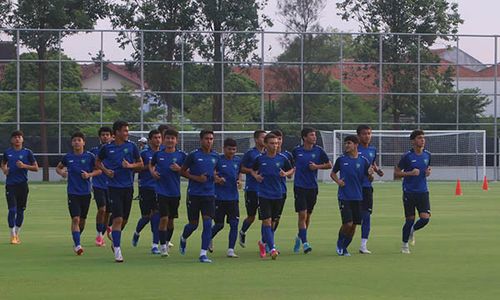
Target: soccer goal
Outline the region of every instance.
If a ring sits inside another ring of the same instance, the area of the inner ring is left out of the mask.
[[[222,152],[223,145],[223,141],[227,138],[232,138],[236,140],[238,145],[238,155],[245,153],[249,149],[254,147],[253,131],[214,131],[214,150],[218,152]],[[178,148],[188,153],[200,147],[199,131],[179,131]],[[129,131],[129,139],[134,142],[138,142],[141,137],[145,137],[147,138],[149,131]]]
[[[431,164],[432,170],[432,174],[429,180],[481,180],[486,174],[486,132],[483,130],[425,130],[426,142],[426,149],[430,151],[432,155]],[[372,130],[372,145],[376,147],[378,153],[377,164],[382,167],[386,175],[381,180],[392,180],[393,176],[393,168],[399,161],[402,155],[412,147],[409,138],[411,131],[401,130]],[[356,134],[355,130],[335,130],[333,131],[320,131],[324,149],[334,161],[343,151],[343,138],[348,135]]]

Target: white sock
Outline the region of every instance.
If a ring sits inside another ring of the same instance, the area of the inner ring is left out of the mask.
[[[403,241],[403,247],[408,248],[409,246],[408,242],[404,243]]]
[[[157,247],[158,247],[158,244],[152,243],[152,248]]]
[[[368,239],[361,239],[361,248],[366,249],[367,245]]]
[[[10,228],[11,230],[11,234],[12,236],[16,235],[16,231],[15,227]]]
[[[207,254],[207,250],[205,250],[201,249],[200,254],[200,256],[206,256]]]
[[[166,251],[168,248],[167,249],[167,244],[161,244],[160,246],[162,251]]]
[[[16,226],[14,227],[16,235],[20,232],[21,228],[21,227]]]

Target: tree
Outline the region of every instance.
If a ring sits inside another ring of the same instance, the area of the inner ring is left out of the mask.
[[[28,48],[36,51],[38,61],[38,79],[39,103],[41,138],[41,144],[42,152],[46,153],[48,149],[47,135],[45,95],[46,85],[46,63],[47,55],[50,50],[58,49],[61,39],[76,32],[72,31],[54,31],[46,30],[55,28],[62,29],[67,29],[92,28],[97,20],[106,16],[108,11],[107,5],[105,0],[19,0],[14,6],[12,14],[9,19],[9,24],[17,28],[34,28],[41,29],[31,31],[19,30],[19,37],[22,44]],[[49,178],[48,166],[49,168],[48,156],[43,156],[42,162],[43,170],[43,180],[48,182]],[[16,35],[15,31],[8,34]]]
[[[11,11],[11,2],[9,1],[1,1],[0,4],[0,27],[2,27],[6,25],[5,22],[8,18]]]
[[[278,0],[277,5],[278,13],[281,17],[281,22],[287,27],[287,31],[298,32],[304,32],[315,31],[321,28],[319,24],[321,13],[326,8],[326,0]]]

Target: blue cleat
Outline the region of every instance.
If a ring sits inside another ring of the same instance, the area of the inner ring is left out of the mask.
[[[312,247],[310,246],[308,242],[307,242],[303,244],[303,248],[304,254],[307,254],[311,252],[312,251]]]
[[[293,252],[295,253],[299,253],[301,244],[301,240],[298,236],[296,237],[295,238],[295,243],[293,248]]]
[[[134,232],[132,240],[132,245],[133,247],[137,247],[140,236],[140,235],[135,232]]]
[[[179,250],[181,255],[185,255],[186,251],[186,240],[181,237],[183,236],[181,236],[179,244]]]
[[[343,249],[343,256],[348,257],[352,256],[351,255],[348,251],[347,249]]]
[[[159,249],[157,246],[155,246],[151,248],[151,252],[153,255],[157,255],[161,254],[160,250]]]
[[[212,263],[212,259],[211,261],[206,255],[203,255],[199,257],[199,261],[202,263]]]
[[[338,247],[337,246],[336,251],[338,255],[339,256],[343,256],[344,255],[343,250],[343,249]]]

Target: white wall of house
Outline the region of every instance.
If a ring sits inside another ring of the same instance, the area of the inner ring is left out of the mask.
[[[106,91],[121,90],[125,85],[136,86],[127,79],[113,72],[109,72],[107,80],[103,80],[103,90]],[[85,91],[92,92],[100,92],[100,74],[95,74],[95,75],[82,81],[82,86]]]
[[[460,78],[458,83],[458,87],[460,90],[468,88],[479,88],[482,94],[485,94],[492,101],[486,108],[484,115],[487,116],[494,116],[494,93],[495,83],[493,78]],[[497,82],[497,91],[500,92],[500,79]],[[500,109],[497,105],[497,116],[500,116]],[[500,107],[500,97],[498,97],[498,103]]]

